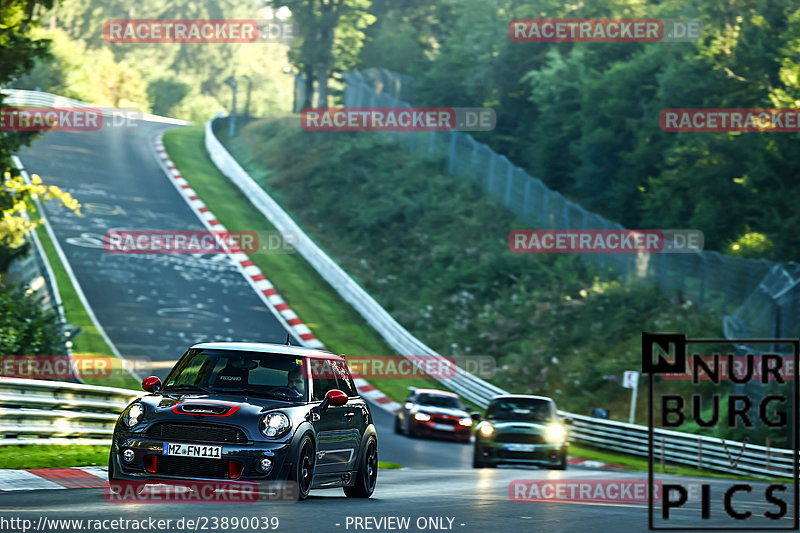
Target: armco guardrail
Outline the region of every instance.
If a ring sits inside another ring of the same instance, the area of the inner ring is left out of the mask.
[[[77,443],[84,444],[106,444],[110,441],[116,419],[129,402],[143,394],[137,391],[54,381],[12,378],[0,378],[0,445]]]
[[[6,106],[21,106],[59,108],[85,108],[89,107],[101,109],[104,115],[109,115],[116,110],[112,108],[91,104],[41,91],[34,91],[14,89],[4,89],[1,91],[4,95],[3,104]],[[187,125],[192,124],[187,121],[145,113],[141,113],[136,118],[147,121],[165,123],[179,125]]]
[[[232,181],[282,234],[288,235],[297,250],[328,283],[400,354],[418,364],[438,354],[407,331],[306,235],[284,210],[247,174],[213,134],[213,119],[206,123],[205,145],[210,157],[220,171]],[[714,471],[759,476],[784,477],[793,475],[793,450],[772,448],[731,441],[724,443],[720,439],[659,429],[655,431],[654,453],[657,460],[689,465]],[[573,419],[570,440],[622,453],[646,457],[648,453],[648,428],[644,426],[592,418],[565,412],[560,413]],[[437,380],[474,404],[485,407],[493,396],[509,393],[457,367],[455,377]],[[745,449],[735,469],[732,465],[743,445]]]
[[[654,432],[653,454],[655,462],[665,461],[714,471],[759,477],[791,477],[795,475],[794,465],[796,460],[793,450],[761,446],[757,445],[656,428]],[[649,455],[649,435],[647,426],[604,420],[563,412],[558,413],[573,419],[569,440],[588,443],[600,448],[646,457]]]

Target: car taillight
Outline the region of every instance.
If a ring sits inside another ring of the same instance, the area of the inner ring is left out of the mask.
[[[229,461],[228,469],[229,479],[235,479],[241,476],[243,469],[243,465],[236,461]]]
[[[157,463],[158,455],[148,455],[144,457],[145,463],[145,467],[148,473],[157,473]]]

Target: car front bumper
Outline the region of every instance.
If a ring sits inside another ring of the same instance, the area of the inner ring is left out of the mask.
[[[498,464],[503,463],[545,465],[558,465],[565,459],[568,447],[566,443],[546,444],[534,444],[526,445],[526,450],[520,450],[520,445],[515,443],[503,443],[481,438],[476,441],[476,458],[482,462]]]
[[[209,443],[186,443],[221,447],[221,458],[217,459],[163,455],[164,445],[167,441],[143,437],[139,434],[115,437],[112,447],[110,460],[114,463],[115,478],[123,480],[178,480],[193,479],[215,481],[245,480],[252,481],[287,480],[291,465],[291,442],[274,442],[256,441],[243,444]],[[272,468],[267,472],[262,472],[257,467],[263,457],[272,460]],[[126,448],[134,451],[134,460],[129,462],[124,461],[121,454]],[[174,439],[167,442],[182,442]]]
[[[462,441],[469,441],[471,436],[471,426],[459,426],[461,425],[447,426],[452,429],[443,429],[441,424],[431,421],[419,421],[412,419],[411,423],[413,432],[418,435],[452,439]]]

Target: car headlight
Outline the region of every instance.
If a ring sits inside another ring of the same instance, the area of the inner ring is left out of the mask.
[[[275,439],[285,436],[291,427],[291,423],[288,417],[283,412],[272,412],[264,416],[261,421],[260,427],[262,434],[268,438]]]
[[[472,426],[473,420],[469,417],[464,417],[466,418],[461,418],[459,421],[459,425],[465,426],[469,427]]]
[[[485,423],[480,426],[479,431],[481,435],[485,437],[489,437],[493,434],[494,430],[493,426],[487,423]]]
[[[432,418],[431,417],[428,413],[419,412],[414,414],[414,419],[418,421],[428,421]]]
[[[558,442],[563,441],[567,434],[566,428],[562,424],[558,423],[553,423],[547,427],[545,434],[548,441],[553,442]]]
[[[130,429],[136,426],[141,420],[144,413],[144,407],[139,403],[133,403],[127,411],[123,416],[123,421],[124,425]]]

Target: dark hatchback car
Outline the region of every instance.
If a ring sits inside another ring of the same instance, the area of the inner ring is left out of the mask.
[[[134,401],[123,411],[115,426],[109,461],[108,480],[230,480],[260,482],[287,481],[296,482],[298,499],[305,499],[310,489],[342,487],[348,497],[371,497],[376,484],[378,464],[376,430],[367,403],[358,395],[344,358],[328,352],[282,345],[246,343],[205,343],[192,346],[180,359],[167,376],[163,385],[157,377],[145,378],[142,388],[152,393]]]
[[[412,388],[403,406],[398,410],[395,420],[395,432],[399,434],[405,434],[412,437],[417,436],[430,436],[451,439],[461,442],[469,442],[472,428],[472,419],[456,394],[446,391],[431,389],[418,389]]]
[[[552,469],[563,470],[567,468],[568,433],[564,424],[572,421],[560,417],[552,399],[543,396],[523,395],[506,395],[493,398],[488,405],[484,418],[476,428],[473,459],[473,467],[478,468],[494,467],[500,464],[525,464],[542,466]]]

